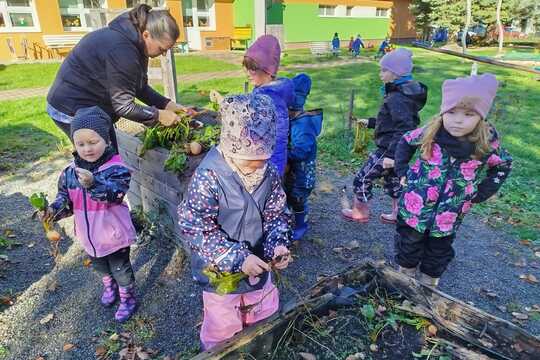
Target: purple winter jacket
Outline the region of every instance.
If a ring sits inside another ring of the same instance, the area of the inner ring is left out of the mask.
[[[94,183],[90,188],[86,189],[80,184],[76,175],[74,162],[65,168],[58,181],[58,193],[55,201],[51,204],[57,219],[74,215],[75,227],[75,234],[86,252],[93,257],[103,257],[133,244],[136,238],[136,233],[130,217],[129,209],[123,199],[128,190],[131,176],[128,169],[122,161],[119,155],[114,155],[111,159],[101,166],[93,173]]]
[[[276,112],[276,144],[270,161],[276,166],[280,175],[283,176],[287,161],[287,151],[289,132],[289,119],[288,108],[293,104],[294,98],[294,85],[291,79],[287,78],[279,78],[269,83],[258,87],[253,90],[253,94],[262,94],[270,96],[272,98]]]

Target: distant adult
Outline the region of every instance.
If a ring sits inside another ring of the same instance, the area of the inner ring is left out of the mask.
[[[179,119],[175,111],[185,108],[161,95],[148,85],[147,71],[149,59],[164,54],[173,47],[179,35],[179,28],[175,20],[167,10],[155,10],[145,4],[137,6],[114,19],[108,26],[85,35],[65,59],[47,96],[47,112],[59,128],[69,136],[70,126],[76,111],[81,108],[97,106],[109,114],[112,120],[110,131],[111,144],[118,149],[113,124],[121,117],[138,122],[148,124],[158,121],[165,126],[171,126]],[[135,102],[141,100],[145,105]]]

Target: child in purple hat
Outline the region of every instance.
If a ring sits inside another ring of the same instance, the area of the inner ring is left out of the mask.
[[[284,175],[287,159],[287,148],[289,133],[289,122],[288,107],[291,106],[294,100],[294,86],[291,80],[287,78],[277,78],[276,76],[280,62],[281,49],[277,38],[271,35],[263,35],[254,42],[247,51],[242,64],[246,70],[250,82],[254,87],[253,94],[261,94],[269,96],[272,100],[274,104],[276,113],[276,138],[275,149],[270,160],[277,168],[280,175]]]
[[[373,182],[379,178],[384,178],[384,190],[392,199],[392,211],[387,214],[381,214],[380,220],[385,223],[395,223],[397,214],[397,203],[401,190],[399,180],[394,171],[394,154],[397,143],[404,133],[415,128],[419,125],[420,119],[418,114],[425,104],[427,97],[427,87],[423,84],[413,80],[411,73],[413,67],[412,54],[409,50],[400,48],[385,55],[380,61],[380,77],[384,84],[382,90],[384,96],[382,105],[376,118],[363,119],[357,120],[369,128],[374,128],[374,140],[377,147],[374,151],[370,153],[366,162],[355,176],[353,186],[355,197],[352,209],[342,209],[342,215],[348,220],[364,223],[369,222],[369,202],[372,197]]]
[[[495,97],[498,85],[494,75],[484,74],[477,76],[447,80],[442,85],[442,101],[440,113],[426,126],[406,133],[398,143],[395,155],[395,170],[405,188],[404,193],[400,199],[395,246],[396,250],[396,261],[403,273],[414,277],[418,266],[420,271],[419,280],[426,285],[436,287],[440,278],[455,255],[452,244],[464,216],[470,211],[472,204],[483,202],[496,193],[511,171],[511,157],[500,145],[497,133],[492,125],[485,120]],[[411,167],[408,163],[419,149],[419,158]]]

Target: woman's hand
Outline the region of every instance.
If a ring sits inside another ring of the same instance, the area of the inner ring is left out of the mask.
[[[279,261],[275,262],[273,265],[273,267],[279,270],[282,270],[286,268],[291,261],[291,257],[290,252],[285,246],[281,245],[278,245],[274,250],[274,255],[273,260],[276,261],[279,256]]]
[[[242,264],[241,270],[245,274],[249,276],[257,276],[261,274],[266,271],[270,271],[271,269],[269,265],[261,259],[255,255],[251,254],[246,258]]]
[[[179,118],[177,114],[175,112],[167,110],[159,110],[159,115],[158,119],[159,123],[163,125],[164,126],[169,127],[177,123]]]
[[[77,177],[81,185],[85,188],[89,188],[93,185],[94,181],[94,179],[93,174],[89,171],[85,169],[79,168],[75,168],[75,171],[77,175]]]
[[[383,157],[383,161],[382,165],[384,169],[394,168],[394,163],[395,163],[393,159],[385,157],[384,159]]]

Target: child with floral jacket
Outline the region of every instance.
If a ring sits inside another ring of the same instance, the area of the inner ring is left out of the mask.
[[[407,184],[399,203],[396,243],[396,260],[402,272],[415,276],[417,265],[420,269],[420,280],[428,285],[436,286],[440,277],[454,256],[452,242],[465,214],[469,212],[473,204],[484,201],[496,193],[509,174],[512,160],[509,154],[500,147],[499,139],[495,128],[487,122],[486,118],[495,96],[498,84],[494,76],[490,74],[448,80],[443,83],[441,112],[425,127],[416,129],[405,134],[397,146],[395,158],[395,168],[397,175]],[[420,156],[409,169],[408,163],[420,147]],[[482,176],[485,168],[486,175]]]
[[[191,248],[192,254],[191,264],[193,277],[202,287],[204,313],[200,336],[202,347],[206,350],[231,337],[245,327],[270,316],[279,309],[279,291],[272,282],[269,262],[273,260],[273,268],[280,269],[287,267],[289,261],[290,229],[290,215],[287,208],[286,196],[281,184],[281,178],[273,164],[269,160],[274,150],[275,140],[276,116],[271,98],[265,95],[250,94],[225,97],[221,102],[222,131],[219,146],[210,150],[193,175],[186,198],[179,207],[179,223],[183,237]],[[224,295],[217,294],[203,271],[211,267],[220,272],[247,274],[246,279],[242,280],[234,292]]]

